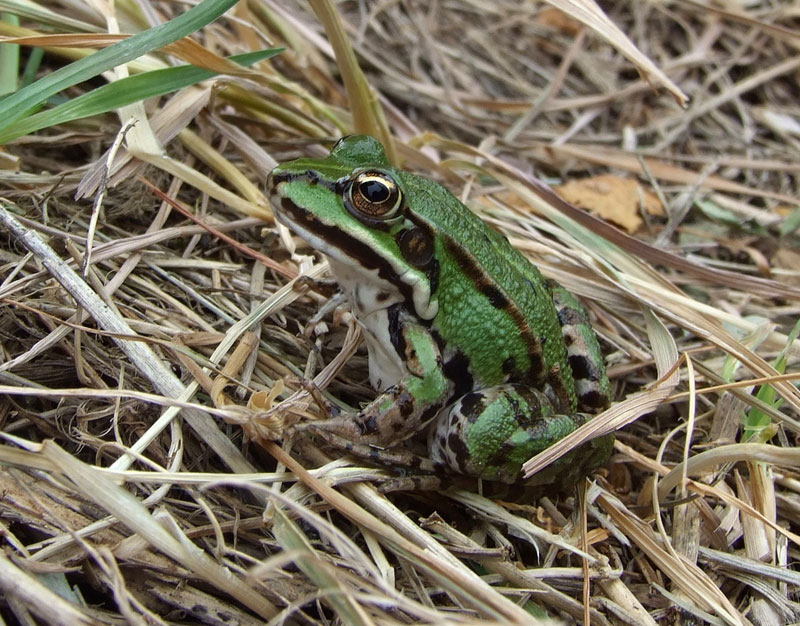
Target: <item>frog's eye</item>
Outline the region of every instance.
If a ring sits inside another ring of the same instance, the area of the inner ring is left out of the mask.
[[[402,205],[404,195],[395,180],[387,174],[377,171],[366,171],[354,175],[350,180],[344,195],[345,203],[348,209],[357,216],[375,220],[384,220],[394,217]]]

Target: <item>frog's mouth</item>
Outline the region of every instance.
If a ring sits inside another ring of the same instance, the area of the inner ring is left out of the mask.
[[[277,219],[284,225],[291,229],[314,248],[344,264],[371,270],[376,270],[379,277],[393,284],[402,274],[370,246],[358,238],[348,233],[341,227],[330,223],[320,218],[312,211],[297,204],[281,190],[284,185],[290,182],[301,180],[310,184],[322,184],[336,194],[336,185],[319,181],[319,177],[312,172],[305,174],[292,173],[271,175],[267,185],[273,190],[270,199]]]

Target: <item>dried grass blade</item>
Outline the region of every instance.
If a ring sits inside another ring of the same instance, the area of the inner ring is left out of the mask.
[[[56,465],[57,471],[64,474],[76,487],[82,495],[113,515],[123,524],[159,550],[187,568],[195,575],[224,591],[264,618],[270,618],[278,611],[269,601],[226,568],[221,566],[191,542],[165,513],[160,522],[142,505],[141,501],[93,467],[80,462],[53,442],[49,441],[42,445],[42,455]],[[169,524],[170,528],[165,527],[164,522]]]
[[[380,139],[384,146],[390,162],[398,162],[392,134],[389,130],[378,98],[372,89],[358,64],[355,53],[345,31],[342,21],[335,4],[330,0],[308,0],[325,29],[336,57],[337,62],[347,93],[352,114],[354,130],[359,133],[368,134]]]
[[[746,197],[751,196],[770,198],[793,204],[798,203],[798,198],[788,195],[734,182],[717,175],[710,175],[703,178],[701,173],[676,166],[654,158],[645,156],[641,158],[637,155],[603,146],[595,145],[580,145],[562,144],[558,145],[544,144],[542,148],[561,157],[578,158],[587,162],[621,169],[642,175],[646,173],[641,165],[643,161],[648,170],[655,178],[684,185],[695,185],[702,179],[700,187],[742,195]]]
[[[747,623],[716,584],[698,567],[681,556],[676,557],[662,547],[657,537],[646,524],[625,510],[619,502],[604,494],[598,496],[597,501],[631,541],[640,547],[647,555],[672,581],[674,585],[682,590],[686,598],[690,599],[703,610],[713,612],[730,624],[738,626],[745,626]]]
[[[531,616],[485,583],[448,552],[433,542],[415,525],[411,525],[407,518],[405,528],[415,534],[414,541],[421,540],[427,548],[423,549],[328,485],[311,475],[288,454],[273,442],[262,441],[261,445],[280,462],[285,465],[327,502],[352,521],[371,530],[383,542],[404,558],[423,570],[462,601],[494,619],[503,619],[511,623],[532,624]],[[375,490],[364,485],[347,485],[346,491],[355,495],[364,503],[372,505],[376,501]],[[403,514],[395,509],[394,515],[405,518]]]
[[[623,32],[611,21],[593,0],[547,0],[547,2],[586,25],[616,48],[635,65],[648,82],[665,87],[682,106],[686,106],[689,99],[687,95],[652,62],[647,56],[643,54]]]
[[[0,10],[5,11],[18,16],[28,18],[34,22],[51,25],[63,30],[72,30],[78,32],[94,32],[101,33],[104,31],[99,27],[90,23],[70,17],[63,12],[55,12],[41,5],[31,1],[0,0]]]
[[[31,608],[32,612],[46,623],[51,624],[70,624],[90,626],[99,623],[94,619],[85,614],[77,607],[43,584],[35,577],[30,575],[22,569],[17,567],[6,557],[4,552],[0,552],[0,589],[5,602],[21,602]]]
[[[768,463],[784,465],[795,468],[800,467],[800,448],[792,447],[783,447],[766,444],[750,443],[741,443],[721,446],[696,455],[686,462],[685,471],[683,462],[676,466],[661,481],[659,488],[659,499],[664,500],[672,489],[680,483],[682,472],[693,477],[703,473],[713,471],[719,465],[744,461],[751,462],[762,461]]]
[[[33,231],[27,229],[1,204],[0,209],[0,222],[39,259],[51,274],[64,288],[97,322],[103,329],[116,335],[115,341],[141,373],[164,395],[171,398],[181,398],[186,390],[180,381],[146,343],[122,338],[137,336],[126,321],[104,303],[98,294]],[[183,413],[189,423],[215,452],[235,471],[249,472],[255,470],[234,444],[222,434],[214,420],[207,414],[194,410],[187,410]],[[154,438],[175,416],[169,411],[148,430]]]
[[[332,606],[343,623],[356,625],[367,626],[374,623],[349,591],[336,576],[333,565],[319,557],[306,538],[295,524],[280,509],[276,507],[273,527],[276,538],[284,550],[296,552],[297,556],[295,563],[321,591],[325,598]]]

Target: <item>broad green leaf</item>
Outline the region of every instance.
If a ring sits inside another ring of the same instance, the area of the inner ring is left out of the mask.
[[[46,111],[29,116],[0,131],[0,145],[21,136],[55,125],[104,113],[138,101],[168,93],[214,77],[219,73],[190,65],[185,65],[146,72],[125,78],[103,86]],[[283,49],[270,49],[233,56],[232,60],[243,66],[248,66],[277,54]]]
[[[205,0],[174,19],[126,39],[57,70],[0,101],[0,130],[9,126],[26,114],[40,107],[52,96],[69,87],[82,82],[188,35],[215,20],[235,4],[237,0]]]

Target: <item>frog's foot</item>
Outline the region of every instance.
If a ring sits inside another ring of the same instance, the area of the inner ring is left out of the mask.
[[[408,475],[390,479],[382,483],[378,488],[379,493],[388,493],[398,491],[442,491],[453,488],[462,488],[474,491],[475,487],[475,479],[451,474],[446,476],[439,474],[416,474],[414,475]]]
[[[303,378],[299,380],[299,385],[312,397],[322,413],[325,422],[334,420],[340,415],[341,411],[334,403],[326,399],[321,389],[311,380]],[[308,422],[305,424],[312,424],[317,422]],[[299,424],[297,426],[303,426]]]
[[[474,488],[475,478],[453,475],[449,468],[433,462],[429,459],[403,450],[382,448],[374,445],[353,442],[327,431],[312,428],[306,429],[321,437],[331,446],[376,465],[389,468],[400,473],[398,477],[388,479],[378,487],[379,492],[386,493],[397,491],[432,491],[443,490],[455,487]]]
[[[340,287],[336,281],[330,278],[315,278],[305,275],[301,275],[296,280],[293,288],[297,291],[303,291],[310,289],[326,297],[333,298],[339,294],[338,300],[334,302],[334,306],[340,304],[344,299],[341,293]]]
[[[454,472],[510,484],[522,481],[521,469],[524,462],[575,430],[591,417],[584,414],[565,415],[557,414],[545,393],[521,385],[505,384],[466,394],[456,401],[449,410],[439,415],[430,433],[428,444],[431,460],[436,464],[449,466]],[[606,436],[587,443],[566,455],[527,483],[541,485],[552,484],[557,487],[571,484],[604,462],[609,456],[613,443],[613,436]]]
[[[444,466],[434,464],[428,459],[405,450],[386,448],[371,444],[355,442],[339,435],[324,428],[329,422],[312,422],[306,424],[304,430],[318,436],[335,449],[340,450],[379,466],[431,473],[446,471]]]

